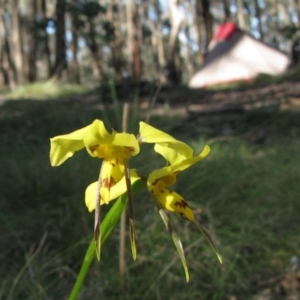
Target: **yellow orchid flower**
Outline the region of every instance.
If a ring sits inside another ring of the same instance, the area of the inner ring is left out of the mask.
[[[111,189],[119,183],[124,176],[124,182],[120,183],[122,187],[124,186],[129,195],[130,227],[130,233],[132,249],[134,259],[136,256],[136,239],[134,227],[134,221],[130,185],[130,176],[128,166],[128,159],[138,154],[140,150],[138,140],[133,134],[113,132],[109,133],[101,120],[95,120],[92,124],[69,134],[57,136],[50,139],[51,146],[50,153],[51,166],[59,166],[69,158],[73,156],[76,151],[86,148],[87,152],[93,157],[102,158],[103,160],[98,181],[96,184],[96,189],[94,191],[95,183],[88,190],[88,201],[86,201],[89,211],[95,209],[95,217],[94,234],[96,254],[99,261],[100,259],[100,247],[101,243],[100,222],[100,203],[108,204],[110,200],[115,199],[116,192],[111,193]],[[94,194],[93,205],[91,198]]]
[[[179,153],[172,149],[156,144],[154,149],[158,153],[162,155],[168,161],[169,165],[163,168],[153,171],[149,176],[147,181],[147,185],[148,189],[152,194],[159,202],[162,207],[167,210],[172,212],[179,213],[183,217],[191,221],[195,221],[194,215],[192,211],[185,200],[179,195],[175,192],[167,189],[166,188],[176,183],[176,177],[178,173],[188,168],[199,161],[206,157],[210,151],[209,146],[205,146],[202,152],[198,156],[185,158]]]
[[[140,143],[153,143],[176,150],[182,157],[188,158],[193,156],[193,149],[186,144],[176,139],[170,135],[146,123],[142,122],[140,122],[139,133],[138,139]]]
[[[194,157],[192,155],[185,157],[173,149],[156,144],[154,148],[155,151],[160,154],[167,160],[168,164],[166,167],[153,171],[149,176],[147,180],[147,185],[148,189],[157,202],[157,205],[168,211],[180,214],[184,218],[194,223],[196,226],[204,235],[217,255],[219,261],[222,263],[222,258],[216,246],[207,230],[196,220],[191,209],[183,197],[175,192],[166,188],[175,184],[177,174],[203,159],[210,153],[210,147],[206,145],[203,150],[199,155]],[[182,257],[183,264],[185,265],[184,259]]]
[[[50,155],[51,166],[59,166],[69,158],[77,151],[85,148],[92,157],[102,158],[103,160],[100,177],[101,183],[100,193],[101,199],[104,203],[108,204],[111,198],[110,195],[110,190],[115,184],[119,182],[124,175],[126,163],[129,158],[138,154],[140,149],[137,139],[133,134],[113,132],[109,133],[101,120],[95,120],[92,124],[69,134],[57,136],[50,139],[51,144]]]

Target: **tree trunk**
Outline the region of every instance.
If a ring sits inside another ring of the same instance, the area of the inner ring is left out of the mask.
[[[117,81],[121,81],[123,77],[123,70],[122,65],[123,67],[122,50],[122,42],[120,28],[120,14],[119,9],[118,2],[111,0],[110,1],[108,5],[107,15],[107,19],[112,25],[113,23],[114,31],[114,38],[112,42],[110,43],[112,54],[112,59],[115,72],[115,76]],[[117,17],[114,11],[114,8],[118,8]]]
[[[15,80],[17,84],[22,84],[23,82],[23,69],[22,52],[22,48],[20,30],[19,8],[19,0],[11,0],[11,6],[12,28],[12,43],[14,62],[16,72],[15,76]]]
[[[236,0],[237,13],[238,23],[239,27],[244,30],[246,29],[246,25],[243,9],[243,0]]]
[[[138,7],[139,6],[135,5],[135,9],[133,17],[133,26],[134,30],[133,39],[133,67],[132,65],[133,71],[133,76],[134,80],[136,83],[140,82],[142,74],[141,52],[141,48],[140,44],[141,42],[140,23],[140,18],[139,14]]]
[[[56,36],[55,52],[56,56],[55,57],[55,62],[51,77],[57,79],[61,78],[62,74],[62,71],[67,67],[66,62],[66,52],[65,31],[65,9],[66,7],[65,0],[57,0],[56,7],[56,25],[55,38]]]
[[[128,60],[131,68],[131,72],[134,79],[137,82],[141,80],[141,62],[140,41],[140,37],[139,32],[140,28],[140,24],[138,8],[133,0],[126,0],[126,8],[127,30],[127,42]]]
[[[198,55],[198,64],[200,65],[203,63],[204,59],[203,47],[202,34],[202,28],[203,20],[202,18],[203,14],[202,10],[202,6],[201,2],[196,0],[195,3],[194,25],[197,33]]]
[[[224,22],[228,22],[229,21],[231,17],[230,13],[229,4],[228,0],[222,0],[224,13]]]
[[[191,60],[191,56],[192,50],[190,44],[191,46],[191,39],[190,35],[189,28],[190,27],[186,26],[185,31],[187,42],[185,42],[182,49],[185,68],[186,68],[187,78],[191,78],[194,72],[193,65]]]
[[[213,36],[213,29],[212,31],[213,21],[212,16],[210,12],[210,4],[209,0],[198,0],[196,1],[201,1],[202,7],[202,12],[205,26],[206,34],[206,51],[208,48],[208,46]]]
[[[259,5],[258,0],[254,0],[255,7],[256,13],[256,17],[258,21],[258,27],[260,35],[260,40],[263,41],[264,39],[264,35],[262,27],[261,17],[261,13]]]
[[[36,59],[37,43],[37,30],[36,23],[35,19],[37,14],[37,0],[31,0],[31,2],[28,6],[29,11],[27,21],[28,19],[28,29],[29,29],[27,33],[29,38],[28,41],[28,72],[27,76],[29,82],[35,82],[37,79]]]
[[[102,52],[100,47],[100,50],[96,40],[96,34],[95,27],[93,19],[89,18],[89,33],[88,46],[91,52],[93,61],[94,61],[93,70],[93,74],[96,79],[96,80],[101,81],[103,77],[102,62]]]
[[[0,6],[0,30],[3,34],[2,38],[0,41],[0,45],[1,49],[0,53],[0,71],[2,72],[3,80],[4,85],[8,86],[12,89],[15,88],[16,82],[15,84],[14,74],[15,68],[13,63],[11,59],[11,55],[9,42],[8,37],[8,32],[7,27],[5,21],[4,13],[4,9]]]
[[[155,59],[157,64],[158,73],[158,77],[160,77],[161,72],[165,66],[166,65],[165,52],[164,44],[163,40],[162,31],[162,22],[161,11],[159,6],[159,2],[158,0],[154,0],[153,3],[154,9],[156,13],[156,19],[155,21],[151,21],[152,33],[152,39],[153,51],[155,55]]]
[[[178,6],[178,1],[176,0],[170,0],[169,4],[170,8],[171,30],[169,40],[168,59],[166,67],[167,76],[169,81],[174,84],[179,84],[181,79],[181,75],[176,64],[176,60],[178,56],[178,35],[180,31],[181,27],[183,23],[183,18]]]
[[[134,10],[134,1],[132,0],[127,0],[126,3],[126,17],[127,37],[126,44],[127,48],[127,55],[130,68],[131,70],[131,66],[133,65],[133,44],[134,28],[132,20],[133,20]]]
[[[48,35],[46,30],[46,26],[47,12],[46,0],[41,0],[41,4],[40,11],[42,18],[41,22],[43,22],[42,33],[42,35],[44,39],[43,55],[44,63],[47,68],[47,69],[48,77],[49,79],[52,73],[51,52],[49,46],[49,40]]]
[[[72,25],[72,51],[73,55],[72,68],[73,78],[78,85],[80,82],[80,73],[78,60],[77,56],[78,50],[78,31],[79,33],[78,27],[79,23],[78,16],[78,11],[76,5],[77,1],[76,0],[72,0]]]

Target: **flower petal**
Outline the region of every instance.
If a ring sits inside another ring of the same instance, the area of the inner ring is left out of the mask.
[[[169,210],[167,211],[178,213],[184,218],[191,221],[194,221],[195,217],[192,211],[185,200],[178,194],[176,192],[165,189],[161,189],[156,195],[154,195],[158,200],[164,209]]]
[[[186,159],[187,157],[184,156],[175,150],[168,147],[161,146],[160,144],[155,144],[154,150],[158,153],[162,155],[167,161],[170,165],[172,165],[180,162]]]
[[[85,192],[85,203],[89,211],[90,212],[91,212],[95,209],[95,205],[96,195],[98,187],[98,182],[94,182],[88,186]],[[127,191],[125,177],[124,175],[123,177],[117,184],[112,187],[111,187],[110,191],[109,202],[117,198],[123,194]],[[135,169],[131,169],[133,170],[130,170],[130,174],[131,184],[132,184],[141,178],[139,176]],[[101,200],[100,205],[104,204],[104,200]]]
[[[111,188],[110,193],[110,201],[117,198],[123,194],[127,191],[126,180],[124,175],[121,180],[115,185]],[[132,186],[136,181],[140,179],[140,177],[135,169],[130,169],[130,181]]]
[[[74,152],[80,150],[85,147],[84,146],[83,139],[83,135],[89,130],[90,126],[90,125],[83,128],[73,132],[69,134],[57,136],[53,138],[50,139],[51,148],[50,149],[50,161],[52,166],[58,166],[60,165],[69,158],[73,156]]]
[[[182,161],[173,165],[168,166],[154,171],[149,175],[148,180],[148,186],[149,188],[149,183],[152,184],[156,182],[157,182],[157,180],[175,173],[177,173],[186,169],[198,162],[207,156],[210,151],[210,147],[206,145],[203,150],[199,155]]]
[[[85,195],[85,203],[89,211],[90,212],[91,212],[95,209],[96,195],[98,187],[98,181],[91,184],[86,188]],[[105,202],[101,201],[101,205]]]
[[[143,122],[140,122],[140,130],[139,141],[142,143],[157,143],[161,145],[162,146],[169,147],[177,151],[182,155],[187,158],[192,157],[193,153],[193,149],[186,144],[178,140],[177,140],[170,135],[153,127],[150,125]]]
[[[90,126],[89,130],[88,130],[84,133],[83,140],[85,146],[86,146],[87,150],[91,156],[95,157],[96,155],[91,151],[90,147],[99,145],[104,144],[111,144],[111,143],[113,139],[113,135],[108,132],[107,131],[105,127],[103,122],[100,120],[95,120]]]
[[[140,150],[139,144],[135,135],[126,133],[115,133],[114,135],[113,133],[112,145],[117,146],[124,147],[130,151],[130,156],[134,156],[138,154]]]
[[[104,203],[108,204],[110,197],[110,190],[115,184],[119,182],[124,175],[124,172],[125,168],[124,163],[122,159],[117,157],[113,157],[109,160],[103,160],[103,161],[101,169],[101,185],[100,192],[101,198],[104,202]]]

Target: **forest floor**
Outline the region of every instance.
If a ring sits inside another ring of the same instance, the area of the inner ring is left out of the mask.
[[[300,82],[297,73],[274,81],[262,80],[249,85],[210,90],[192,91],[183,86],[177,88],[163,87],[156,98],[150,123],[192,146],[197,154],[208,143],[212,151],[205,160],[185,171],[185,176],[179,176],[175,189],[185,198],[193,209],[198,220],[210,231],[222,254],[224,262],[221,266],[207,243],[193,225],[176,215],[170,216],[178,234],[182,239],[190,272],[190,283],[186,283],[178,255],[150,197],[145,191],[134,196],[138,245],[137,261],[132,261],[128,239],[126,247],[126,292],[120,288],[118,248],[119,250],[119,230],[118,225],[104,246],[100,263],[93,263],[79,299],[176,299],[241,300],[245,299],[264,300],[278,299],[293,300],[300,299],[300,273],[299,269],[300,247],[299,222],[300,200]],[[139,120],[145,120],[157,87],[145,84],[138,89],[127,85],[90,90],[72,85],[56,85],[52,82],[49,86],[38,85],[25,87],[12,93],[0,93],[0,225],[0,300],[66,299],[73,285],[92,235],[93,215],[88,213],[83,199],[86,186],[97,179],[99,166],[83,150],[58,168],[51,168],[49,160],[49,138],[72,131],[87,125],[97,118],[103,119],[108,127],[120,128],[123,103],[130,102],[129,131],[137,133]],[[152,146],[146,147],[132,163],[146,174],[153,168],[162,166],[162,160],[156,161]]]

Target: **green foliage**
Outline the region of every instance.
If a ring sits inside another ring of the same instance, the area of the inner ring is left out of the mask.
[[[89,18],[93,18],[97,16],[100,13],[104,13],[106,12],[106,8],[98,3],[97,1],[89,1],[83,3],[81,12],[86,16]]]

